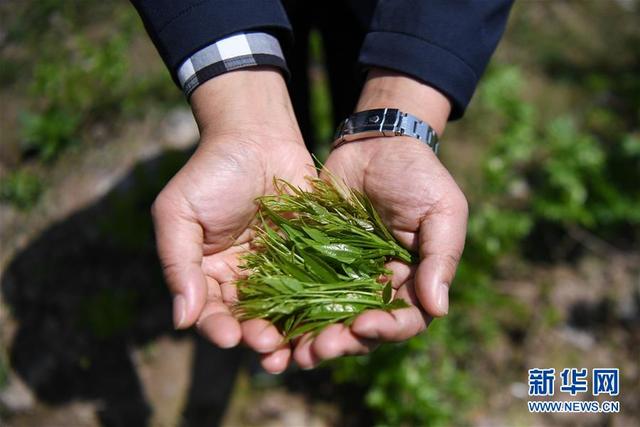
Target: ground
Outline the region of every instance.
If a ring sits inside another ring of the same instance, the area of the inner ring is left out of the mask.
[[[0,180],[19,168],[40,177],[44,190],[28,209],[0,201],[0,427],[45,426],[153,425],[296,426],[371,425],[377,417],[363,404],[365,390],[358,384],[336,384],[329,368],[306,373],[293,368],[278,378],[261,372],[255,357],[243,349],[219,351],[190,332],[177,333],[171,329],[170,300],[158,268],[148,211],[155,194],[187,158],[199,136],[187,104],[177,97],[154,99],[150,106],[136,101],[134,113],[108,109],[107,119],[100,110],[82,126],[81,143],[65,148],[53,162],[32,158],[32,152],[23,153],[20,114],[34,101],[15,84],[0,88],[0,149]],[[469,371],[481,396],[465,419],[475,426],[640,426],[640,248],[635,241],[625,246],[610,243],[578,227],[566,236],[572,249],[570,256],[524,257],[515,252],[501,260],[490,285],[513,303],[509,310],[487,305],[465,314],[479,323],[486,317],[497,317],[501,329],[469,352],[469,361],[459,368]],[[495,57],[498,64],[519,63],[527,82],[524,96],[539,107],[543,120],[568,110],[579,110],[591,93],[577,91],[532,65],[545,40],[556,40],[548,52],[549,62],[568,56],[578,64],[623,44],[584,35],[595,28],[588,15],[564,3],[554,7],[521,8],[512,19],[514,27],[552,22],[556,16],[584,42],[568,54],[557,51],[564,27],[548,25],[538,32],[520,34],[512,29]],[[619,367],[622,374],[620,415],[530,415],[527,410],[527,369],[534,367]],[[481,175],[477,162],[490,143],[473,103],[467,120],[449,127],[443,159],[470,198],[472,208],[483,201],[476,199]],[[150,43],[140,31],[126,47],[133,71],[155,75],[174,92]],[[1,66],[25,57],[21,44],[12,45],[0,30]],[[620,33],[629,28],[629,18],[620,19],[618,8],[601,8],[596,16],[619,22]],[[526,50],[530,40],[521,35],[537,34],[542,41]],[[99,37],[105,30],[98,25],[86,37]],[[452,299],[451,311],[459,310],[463,302]],[[322,80],[322,73],[314,67],[313,80]],[[611,62],[622,60],[623,55],[613,55]],[[472,288],[475,283],[454,283]],[[55,16],[46,23],[57,25]]]

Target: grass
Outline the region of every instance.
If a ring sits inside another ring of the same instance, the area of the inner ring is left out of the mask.
[[[0,390],[7,386],[9,372],[9,368],[4,351],[0,351]]]
[[[41,179],[35,174],[24,169],[18,169],[3,177],[0,181],[0,201],[7,202],[12,204],[22,210],[27,210],[37,203],[43,189],[43,185]]]
[[[313,134],[316,144],[316,156],[321,162],[325,161],[329,154],[331,141],[335,130],[335,124],[333,123],[332,98],[325,66],[324,47],[321,35],[317,30],[312,30],[309,37],[310,75],[310,114],[313,125]]]
[[[26,2],[13,5],[7,22],[0,67],[0,91],[7,95],[18,98],[16,102],[9,102],[7,108],[17,110],[6,115],[10,118],[0,129],[3,136],[3,148],[7,154],[8,174],[2,177],[1,200],[24,210],[33,206],[45,188],[45,184],[22,170],[29,162],[29,171],[36,170],[39,176],[46,176],[48,170],[72,147],[86,147],[99,141],[96,135],[107,131],[107,135],[117,132],[125,122],[144,115],[151,109],[166,109],[184,100],[181,93],[174,85],[147,37],[143,34],[143,26],[131,4],[113,1],[80,1],[47,0],[40,2]],[[19,94],[14,95],[14,87],[21,87]],[[147,55],[155,61],[146,61]],[[39,28],[47,31],[34,31]]]

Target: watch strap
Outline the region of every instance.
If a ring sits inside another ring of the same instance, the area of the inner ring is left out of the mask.
[[[383,136],[408,136],[413,137],[427,144],[437,154],[439,146],[437,133],[426,123],[413,115],[406,113],[394,108],[386,108],[382,109],[374,109],[355,113],[343,121],[337,128],[332,148],[332,150],[347,142],[370,137]]]

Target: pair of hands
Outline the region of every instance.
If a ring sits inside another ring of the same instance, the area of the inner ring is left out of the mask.
[[[325,169],[368,196],[393,234],[407,247],[419,250],[421,262],[416,267],[393,261],[389,265],[396,298],[404,298],[411,306],[390,313],[375,310],[362,313],[349,328],[340,324],[329,326],[315,337],[305,336],[293,343],[286,343],[273,325],[261,318],[238,323],[230,309],[236,297],[234,282],[240,273],[238,256],[249,249],[252,236],[251,225],[256,212],[255,198],[273,192],[272,179],[275,175],[303,188],[307,185],[305,177],[318,175],[299,131],[284,82],[278,71],[260,68],[226,73],[202,85],[192,96],[192,106],[201,131],[201,141],[194,155],[158,195],[152,209],[159,255],[167,282],[174,297],[174,322],[177,328],[187,328],[195,324],[202,335],[219,347],[230,348],[242,342],[260,354],[263,367],[270,373],[282,372],[293,359],[301,368],[312,368],[321,361],[345,355],[367,353],[380,342],[405,340],[423,331],[433,316],[444,316],[448,310],[448,291],[463,249],[466,231],[467,205],[463,194],[429,147],[419,141],[406,137],[371,139],[345,144],[331,153],[325,164]],[[407,77],[381,71],[371,71],[358,106],[359,110],[384,107],[396,107],[425,118],[441,134],[449,112],[448,100],[433,89]]]

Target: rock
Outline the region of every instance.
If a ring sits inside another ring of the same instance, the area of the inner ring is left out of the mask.
[[[174,148],[187,148],[194,144],[199,139],[199,132],[195,121],[192,114],[188,109],[183,108],[179,108],[171,111],[163,121],[161,127],[163,139],[168,146]]]
[[[592,349],[595,343],[595,337],[589,333],[570,327],[566,327],[561,330],[561,335],[564,340],[581,350],[586,351]]]
[[[521,382],[515,382],[510,385],[510,394],[514,397],[518,399],[526,399],[528,395],[528,390],[527,385]]]
[[[0,393],[0,406],[4,407],[8,412],[13,413],[23,412],[32,409],[35,405],[36,401],[33,395],[27,386],[20,378],[13,374],[10,375],[8,384]]]

